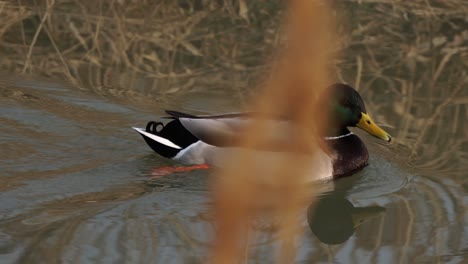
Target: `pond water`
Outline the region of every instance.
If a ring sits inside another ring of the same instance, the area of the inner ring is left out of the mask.
[[[214,234],[210,181],[214,176],[211,171],[201,170],[173,174],[165,177],[154,177],[153,169],[176,164],[155,154],[131,127],[144,125],[150,120],[157,120],[166,108],[197,114],[223,113],[241,109],[249,93],[245,88],[253,77],[245,73],[245,69],[226,80],[226,69],[219,65],[207,73],[181,81],[178,77],[149,76],[130,68],[82,66],[74,76],[81,85],[72,85],[65,75],[47,75],[38,70],[26,75],[14,67],[4,67],[0,79],[0,263],[202,263],[210,249]],[[372,69],[379,60],[388,62],[390,55],[374,57],[368,49],[401,52],[402,46],[372,46],[372,38],[365,44],[350,44],[359,57],[345,56],[341,78],[354,83],[356,72],[348,69],[367,61],[359,89],[376,121],[384,122],[385,129],[396,139],[389,145],[359,133],[371,152],[370,165],[356,175],[330,183],[325,183],[327,191],[318,194],[314,216],[305,207],[302,224],[305,232],[297,249],[296,261],[302,263],[466,263],[468,256],[468,137],[468,102],[466,58],[468,39],[466,29],[454,27],[448,34],[446,43],[459,33],[462,37],[460,50],[447,57],[442,48],[419,54],[411,76],[395,64],[377,74]],[[271,229],[261,223],[254,227],[256,239],[250,245],[249,263],[270,263],[275,259],[272,253],[278,247]],[[352,12],[384,12],[385,4],[368,6],[350,3]],[[414,31],[402,34],[404,43],[415,43]],[[96,76],[107,75],[112,80],[107,84]],[[406,65],[413,57],[395,58]],[[437,70],[443,60],[447,70]],[[361,21],[353,21],[362,32]],[[441,36],[425,36],[430,40]],[[421,67],[419,60],[427,59]],[[439,75],[437,81],[431,72]],[[32,56],[48,56],[39,53]]]

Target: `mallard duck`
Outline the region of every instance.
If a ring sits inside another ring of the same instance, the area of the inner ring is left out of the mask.
[[[207,115],[199,116],[173,111],[166,111],[169,120],[166,124],[152,121],[147,124],[146,129],[134,127],[142,136],[148,145],[156,152],[162,156],[186,164],[206,164],[217,165],[218,159],[223,151],[233,147],[230,143],[236,140],[231,140],[242,127],[252,120],[252,113],[233,113],[218,115]],[[320,178],[332,177],[336,178],[353,174],[366,166],[369,158],[367,148],[361,139],[350,131],[348,127],[357,127],[380,139],[390,142],[391,136],[375,124],[367,113],[363,100],[357,91],[348,85],[338,83],[329,87],[324,108],[328,108],[328,116],[329,120],[327,128],[323,132],[323,141],[328,147],[328,151],[323,151],[324,165],[329,167],[325,175]],[[269,121],[280,126],[288,125],[288,121],[283,118],[270,117]]]

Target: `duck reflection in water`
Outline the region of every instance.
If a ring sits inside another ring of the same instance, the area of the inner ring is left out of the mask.
[[[316,203],[312,203],[307,210],[307,219],[309,227],[313,234],[323,243],[331,245],[340,244],[348,240],[354,233],[357,228],[363,223],[371,219],[381,215],[385,212],[385,208],[380,206],[356,207],[346,198],[346,193],[342,192],[330,192],[318,198],[319,199]]]

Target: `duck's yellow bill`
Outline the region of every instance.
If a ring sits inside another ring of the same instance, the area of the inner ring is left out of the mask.
[[[389,142],[391,141],[391,136],[386,132],[375,124],[375,122],[370,118],[368,114],[364,113],[361,113],[362,115],[360,120],[356,126],[363,130],[376,137],[386,141]]]

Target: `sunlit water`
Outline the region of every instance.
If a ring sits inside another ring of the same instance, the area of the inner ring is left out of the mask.
[[[0,263],[202,263],[209,251],[215,232],[211,210],[210,180],[215,177],[211,171],[194,171],[158,178],[153,175],[154,168],[175,165],[154,153],[131,127],[142,127],[150,120],[156,120],[168,109],[204,114],[238,111],[245,102],[247,93],[232,87],[194,85],[193,89],[171,89],[160,92],[155,88],[159,78],[144,78],[127,70],[112,69],[111,85],[103,86],[92,82],[92,76],[81,76],[82,87],[78,88],[53,78],[20,75],[15,72],[3,72],[0,76]],[[361,92],[376,120],[383,120],[396,140],[389,145],[359,133],[371,152],[370,166],[354,176],[324,184],[324,191],[318,194],[314,214],[305,207],[302,222],[305,231],[298,245],[296,260],[303,263],[465,263],[468,256],[468,229],[467,160],[468,156],[466,86],[444,85],[443,96],[418,94],[422,99],[407,107],[408,94],[391,93],[380,82],[372,80],[374,87],[362,85]],[[273,252],[279,248],[267,218],[254,225],[254,233],[248,252],[250,263],[271,263],[275,258]],[[393,86],[403,85],[407,80],[378,76]],[[433,76],[425,76],[414,83],[424,83]],[[235,88],[241,84],[223,80]],[[452,94],[457,88],[463,92]]]

